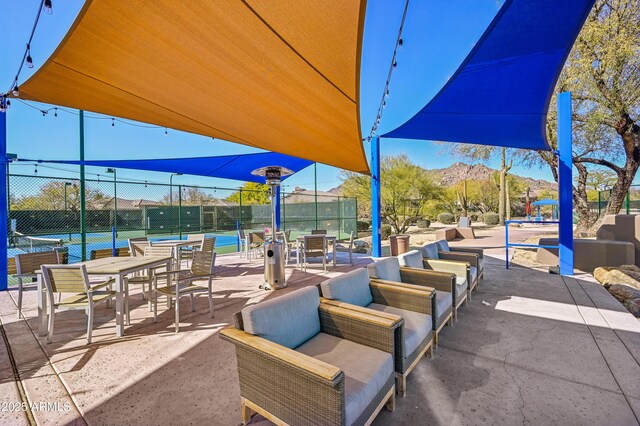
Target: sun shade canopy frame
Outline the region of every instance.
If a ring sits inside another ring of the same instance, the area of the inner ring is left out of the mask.
[[[19,159],[19,161],[93,166],[109,168],[120,168],[171,173],[180,173],[186,175],[193,175],[228,179],[261,183],[265,184],[265,177],[255,175],[251,173],[254,169],[272,165],[278,165],[296,173],[314,163],[313,162],[277,153],[258,153],[209,157],[185,158],[155,159],[121,160],[39,160]],[[283,180],[291,176],[282,176]]]
[[[187,2],[163,0],[153,1],[87,0],[67,35],[47,62],[27,82],[21,82],[19,98],[100,113],[235,142],[367,174],[369,170],[362,141],[359,113],[360,62],[366,0],[281,0],[273,3],[256,0],[195,0]]]
[[[560,73],[573,44],[593,5],[594,0],[507,0],[473,49],[455,73],[435,97],[413,117],[397,128],[383,135],[382,137],[456,142],[539,150],[550,150],[545,131],[549,104]]]

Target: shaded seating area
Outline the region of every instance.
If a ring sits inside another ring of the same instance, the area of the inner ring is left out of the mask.
[[[391,411],[395,408],[394,357],[395,331],[401,321],[368,314],[321,303],[317,287],[309,287],[245,308],[235,316],[235,327],[222,330],[221,338],[236,345],[243,425],[249,422],[253,411],[279,424],[315,424],[320,423],[336,425],[369,424],[385,405]]]

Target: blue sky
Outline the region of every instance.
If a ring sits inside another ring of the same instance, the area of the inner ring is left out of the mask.
[[[422,0],[410,2],[403,38],[404,44],[398,55],[398,65],[391,80],[390,93],[379,130],[383,133],[403,123],[429,101],[455,71],[497,12],[501,2],[497,0]],[[160,158],[220,155],[254,152],[254,148],[172,130],[140,128],[116,122],[112,127],[110,117],[86,120],[86,159],[134,158]],[[405,0],[369,0],[365,25],[361,81],[361,112],[363,135],[367,135],[374,120],[384,85]],[[61,111],[54,117],[53,111],[44,117],[35,109],[14,101],[8,116],[8,151],[24,158],[47,159],[78,159],[78,117]],[[4,42],[0,46],[0,91],[8,90],[18,67],[40,0],[3,0],[0,4],[0,16],[12,17],[3,21]],[[31,48],[35,68],[22,70],[20,81],[24,81],[47,59],[64,36],[84,3],[80,0],[54,0],[54,15],[42,14]],[[413,161],[426,168],[443,168],[459,160],[449,155],[443,147],[429,142],[402,140],[386,140],[381,147],[383,155],[408,154]],[[318,189],[327,190],[339,185],[339,169],[318,164]],[[218,179],[181,176],[173,178],[175,183],[239,187],[241,182]],[[169,174],[134,171],[121,169],[118,177],[168,183]],[[288,179],[286,185],[313,188],[313,166]],[[77,177],[77,166],[56,166],[72,172],[39,167],[38,175]],[[514,173],[552,180],[548,170],[525,169],[514,166]],[[33,174],[35,166],[13,164],[11,168],[12,173]],[[87,168],[87,172],[105,174],[103,169]],[[493,159],[488,165],[495,167],[498,159]]]

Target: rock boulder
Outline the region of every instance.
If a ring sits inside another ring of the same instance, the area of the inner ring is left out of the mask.
[[[626,285],[620,284],[614,284],[609,287],[609,291],[613,296],[624,304],[625,303],[634,299],[640,299],[640,290]]]

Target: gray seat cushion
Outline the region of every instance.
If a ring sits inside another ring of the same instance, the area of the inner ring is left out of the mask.
[[[440,324],[442,318],[445,314],[452,306],[452,294],[448,292],[436,291],[435,300],[436,298],[436,321],[438,323],[434,325]]]
[[[400,266],[414,268],[424,269],[423,257],[419,250],[412,250],[402,254],[398,255],[397,258]]]
[[[471,266],[470,269],[471,282],[475,282],[478,276],[478,268]],[[480,258],[479,260],[481,260]]]
[[[355,270],[325,281],[321,284],[322,296],[329,299],[339,300],[339,301],[364,307],[370,304],[373,300],[369,284],[369,273],[363,268]]]
[[[400,265],[398,259],[395,257],[391,257],[377,260],[373,263],[368,265],[369,277],[374,278],[396,282],[401,282],[400,271]]]
[[[311,286],[242,309],[242,317],[245,331],[292,349],[308,340],[320,332],[320,322],[318,310],[320,301],[317,287]]]
[[[341,369],[345,375],[345,416],[347,425],[353,424],[376,396],[394,373],[394,365],[392,355],[388,353],[366,346],[362,345],[324,333],[320,333],[294,350],[328,363]]]
[[[456,293],[458,296],[464,293],[468,288],[468,282],[466,278],[456,276]]]
[[[439,259],[439,255],[438,253],[439,249],[437,244],[435,243],[431,243],[425,245],[420,248],[420,251],[424,258],[433,259]]]
[[[447,240],[439,240],[434,243],[438,246],[439,250],[444,251],[450,251],[450,248]]]
[[[371,303],[368,308],[400,316],[404,318],[404,345],[405,357],[414,352],[418,347],[426,338],[431,336],[432,324],[432,316],[429,315],[375,303]]]

